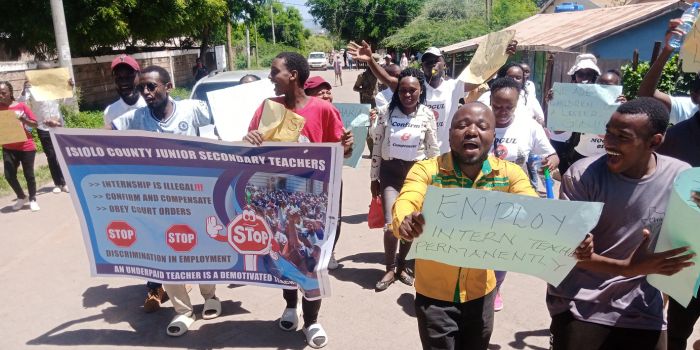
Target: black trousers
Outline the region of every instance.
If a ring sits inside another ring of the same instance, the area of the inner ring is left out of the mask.
[[[48,162],[50,173],[55,186],[65,186],[65,181],[58,162],[56,157],[56,153],[52,144],[49,132],[37,129],[38,135]]]
[[[495,290],[483,297],[463,303],[456,303],[433,299],[416,293],[415,306],[420,337],[423,349],[448,350],[458,349],[481,350],[487,350],[493,329],[494,319],[494,313],[493,306],[496,293]]]
[[[667,331],[623,328],[603,325],[578,320],[568,311],[552,317],[550,328],[551,335],[550,342],[550,350],[616,350],[623,349],[646,350],[665,350],[667,346]]]
[[[4,176],[10,186],[16,194],[17,198],[22,199],[27,198],[17,178],[17,169],[21,163],[24,176],[27,183],[30,201],[36,200],[36,182],[34,172],[34,163],[36,151],[23,151],[11,150],[3,148]]]
[[[669,298],[668,315],[668,350],[685,350],[687,346],[687,339],[689,338],[693,331],[694,326],[700,315],[700,300],[696,298],[692,298],[690,303],[687,308],[684,307],[673,299]]]

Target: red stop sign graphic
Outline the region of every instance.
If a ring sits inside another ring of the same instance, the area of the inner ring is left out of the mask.
[[[273,240],[272,232],[263,218],[250,211],[244,211],[243,214],[237,216],[228,226],[228,241],[235,250],[241,254],[250,255],[264,255],[268,253],[270,249],[272,238]]]
[[[197,243],[197,236],[196,232],[190,226],[182,224],[178,224],[176,225],[172,225],[166,232],[165,238],[166,240],[166,244],[176,252],[186,252],[191,250]]]
[[[111,242],[117,246],[122,247],[130,247],[136,240],[136,230],[130,225],[126,222],[122,221],[112,221],[107,225],[106,229],[106,233],[108,238]]]

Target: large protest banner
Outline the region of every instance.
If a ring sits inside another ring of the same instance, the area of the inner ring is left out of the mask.
[[[413,243],[409,257],[436,261],[455,266],[519,272],[536,276],[555,286],[561,282],[576,264],[576,260],[573,256],[575,249],[597,223],[604,203],[551,200],[494,191],[454,188],[441,188],[430,186],[426,194],[422,211],[426,223],[422,234]]]
[[[499,68],[505,64],[509,55],[505,52],[508,46],[515,36],[515,30],[504,30],[502,31],[489,33],[486,37],[479,45],[470,63],[459,76],[458,80],[468,83],[475,84],[481,84],[491,78],[497,72]]]
[[[548,109],[547,127],[552,130],[563,131],[570,131],[597,134],[604,134],[606,130],[606,124],[619,105],[615,100],[622,94],[622,86],[591,84],[575,84],[554,82],[553,89],[554,98],[550,101]]]
[[[347,103],[333,103],[340,113],[345,129],[352,129],[354,141],[353,151],[350,157],[344,160],[344,165],[350,166],[354,168],[358,166],[365,148],[365,142],[368,132],[368,128],[370,124],[369,116],[371,105],[367,104]]]
[[[275,97],[274,86],[270,80],[261,76],[261,80],[245,84],[242,84],[227,88],[207,92],[207,98],[212,115],[220,138],[226,141],[241,141],[247,133],[249,125],[257,108],[261,105],[266,98]],[[213,127],[209,126],[199,129],[205,131],[200,134],[212,138],[216,138],[213,134]]]
[[[31,70],[25,71],[28,81],[32,84],[31,93],[36,101],[45,101],[72,97],[73,95],[72,87],[69,83],[70,76],[67,68],[62,68]]]
[[[679,247],[690,246],[693,252],[698,253],[700,248],[700,236],[697,231],[700,226],[700,209],[696,203],[691,200],[691,191],[700,192],[700,168],[692,168],[680,173],[675,180],[657,242],[655,251],[660,252]],[[672,276],[656,275],[650,275],[646,278],[650,284],[673,298],[679,303],[686,306],[690,303],[692,297],[696,296],[700,285],[700,258],[696,257],[692,259],[695,265],[684,269]]]
[[[74,205],[79,215],[93,276],[130,276],[166,283],[231,283],[302,289],[307,297],[313,299],[330,295],[330,286],[326,269],[330,257],[336,229],[343,150],[337,144],[277,143],[272,146],[255,147],[244,143],[233,143],[138,131],[122,132],[58,128],[52,135],[62,169],[68,180]]]

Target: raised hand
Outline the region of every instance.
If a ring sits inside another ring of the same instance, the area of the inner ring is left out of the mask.
[[[348,52],[355,60],[367,63],[372,60],[372,51],[371,47],[364,39],[360,45],[352,41],[347,45]]]

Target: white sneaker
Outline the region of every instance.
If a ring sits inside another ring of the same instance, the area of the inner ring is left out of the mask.
[[[61,193],[62,191],[60,187],[58,186],[57,186],[53,188],[52,192],[55,194]]]
[[[22,209],[27,202],[27,200],[26,198],[20,199],[18,198],[12,208],[14,211],[18,211],[18,210]]]
[[[334,270],[338,268],[339,266],[339,265],[335,258],[334,253],[332,253],[332,255],[329,261],[328,266],[327,268],[330,270]]]
[[[66,193],[70,193],[70,192],[68,188],[66,185],[62,185],[64,186],[61,186],[61,190]]]
[[[40,208],[37,202],[35,201],[31,201],[30,203],[30,207],[31,211],[35,212],[40,210]]]

